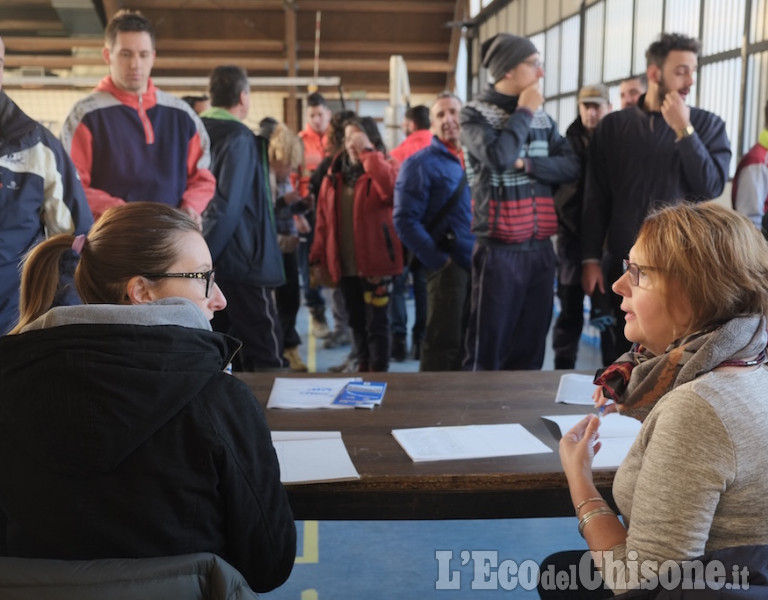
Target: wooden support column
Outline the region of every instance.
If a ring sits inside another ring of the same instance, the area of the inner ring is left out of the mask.
[[[288,77],[294,77],[297,75],[297,36],[296,13],[295,3],[291,0],[285,0],[285,29],[286,51],[288,66]],[[298,131],[298,116],[296,106],[296,86],[290,86],[287,90],[287,101],[285,107],[285,120],[286,124],[291,131]]]

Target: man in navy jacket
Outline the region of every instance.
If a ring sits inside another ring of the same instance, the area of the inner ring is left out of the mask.
[[[25,253],[48,235],[63,233],[85,234],[94,222],[77,174],[72,163],[59,142],[48,130],[21,111],[2,90],[2,69],[5,53],[4,43],[0,37],[0,335],[7,333],[18,321],[20,274],[19,264]],[[57,302],[63,304],[79,304],[79,299],[74,289],[72,278],[78,257],[71,251],[62,266],[63,286]]]
[[[698,40],[674,33],[665,33],[646,50],[648,89],[635,106],[607,115],[596,128],[590,147],[590,156],[582,217],[582,283],[585,293],[591,294],[596,287],[602,292],[608,292],[614,304],[616,358],[631,346],[623,335],[624,323],[620,296],[610,293],[611,284],[622,275],[622,260],[626,258],[644,218],[654,209],[682,201],[701,201],[716,198],[722,193],[728,176],[731,151],[723,120],[713,113],[686,105],[685,100],[694,82],[700,48]]]
[[[216,178],[216,192],[203,216],[203,233],[212,255],[216,269],[216,280],[229,302],[226,309],[218,313],[212,323],[214,329],[238,337],[244,343],[235,369],[247,371],[281,368],[287,366],[283,354],[283,337],[271,289],[283,285],[285,281],[281,251],[278,245],[275,222],[268,180],[267,141],[255,135],[241,120],[247,116],[250,104],[249,85],[246,72],[240,66],[218,66],[210,77],[210,93],[212,108],[200,114],[211,141],[212,172]]]

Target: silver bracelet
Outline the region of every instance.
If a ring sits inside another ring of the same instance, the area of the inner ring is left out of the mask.
[[[579,534],[584,537],[583,531],[586,525],[590,520],[596,516],[603,514],[610,514],[615,516],[615,512],[610,508],[606,506],[588,512],[583,516],[579,522],[578,527]]]

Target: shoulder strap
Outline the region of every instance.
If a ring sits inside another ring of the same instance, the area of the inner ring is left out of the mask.
[[[447,215],[453,208],[462,194],[468,183],[466,172],[462,172],[462,177],[458,185],[450,199],[444,204],[426,228],[427,232],[431,233],[436,227]]]

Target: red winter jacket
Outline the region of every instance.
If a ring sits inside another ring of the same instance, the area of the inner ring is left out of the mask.
[[[402,245],[395,232],[392,219],[394,185],[397,175],[396,164],[386,159],[381,152],[371,151],[362,154],[361,159],[365,171],[355,183],[353,219],[354,219],[355,250],[358,273],[360,277],[390,276],[401,274],[403,267]],[[343,184],[340,169],[341,153],[336,156],[323,180],[317,201],[317,216],[314,239],[310,254],[310,263],[322,265],[337,284],[341,278],[340,237],[340,197]]]

